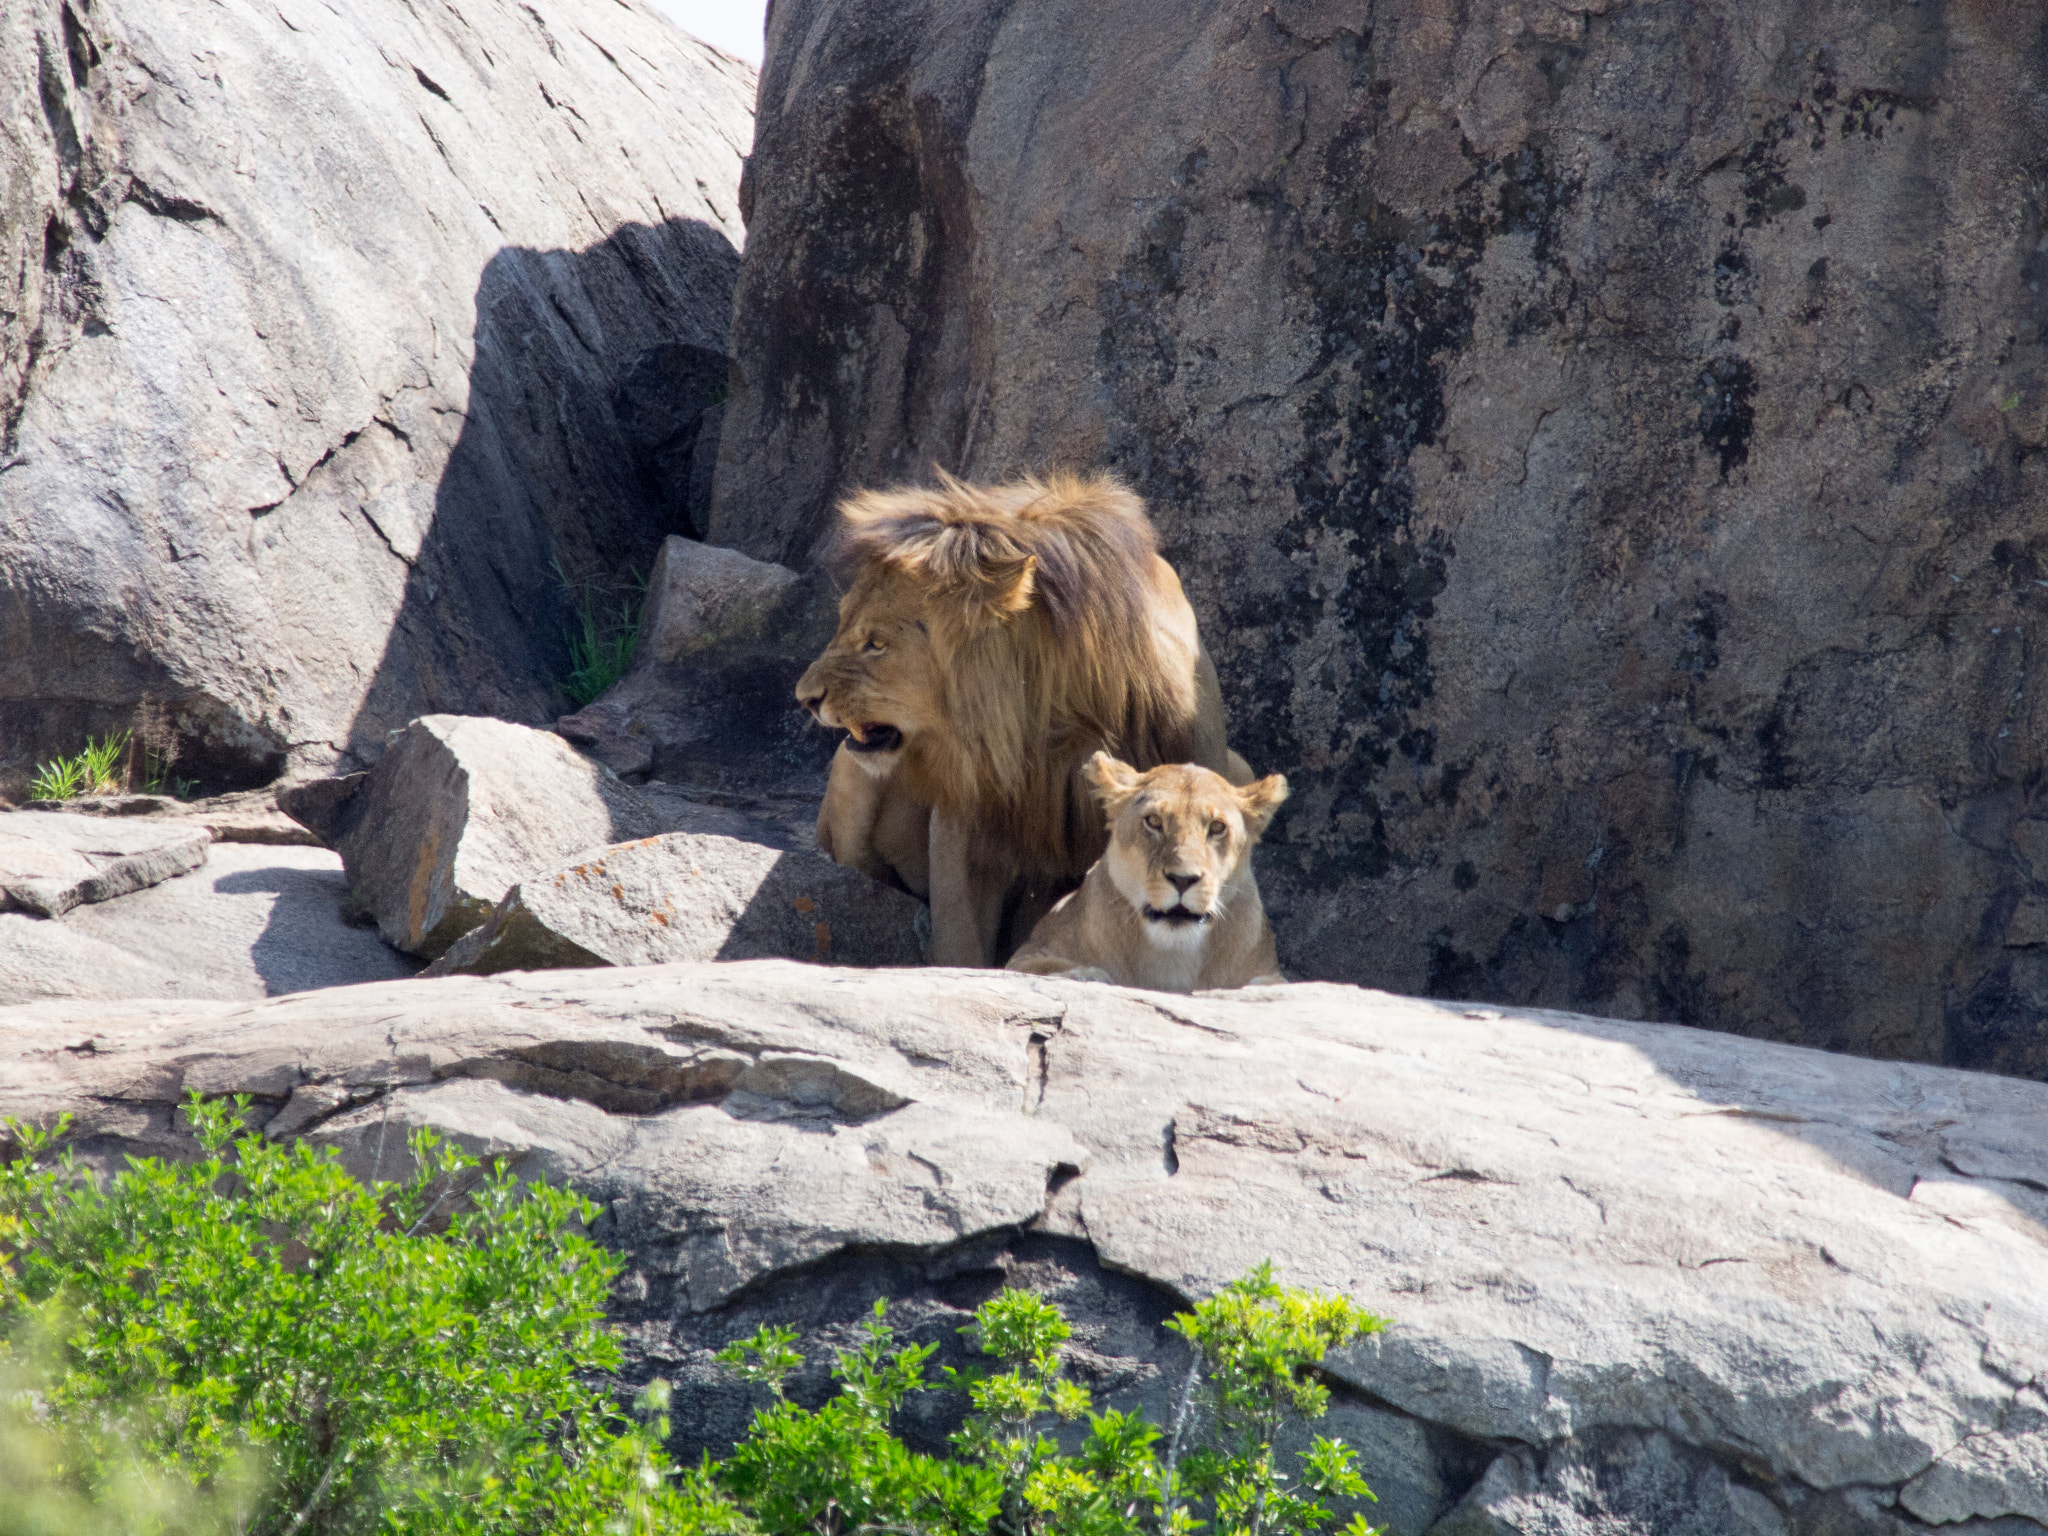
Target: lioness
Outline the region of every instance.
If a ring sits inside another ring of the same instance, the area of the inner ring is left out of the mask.
[[[1220,689],[1175,572],[1157,553],[1155,534],[1140,500],[1112,477],[1057,475],[977,488],[941,475],[938,488],[864,492],[841,504],[840,546],[854,568],[834,639],[796,686],[798,702],[824,724],[850,733],[835,756],[818,841],[833,858],[901,884],[931,902],[934,964],[999,965],[1057,898],[1075,886],[1105,845],[1104,828],[1080,772],[1091,752],[1104,747],[1141,766],[1189,760],[1246,781],[1250,770],[1226,747]]]
[[[1273,936],[1250,864],[1250,852],[1289,790],[1279,774],[1239,788],[1206,768],[1179,763],[1142,772],[1097,751],[1086,766],[1086,776],[1101,800],[1109,827],[1109,847],[1076,891],[1058,901],[1007,965],[1009,969],[1181,993],[1281,981]]]

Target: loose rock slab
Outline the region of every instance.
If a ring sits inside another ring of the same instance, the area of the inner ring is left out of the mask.
[[[924,960],[915,925],[922,903],[812,852],[792,852],[719,835],[674,833],[584,852],[559,868],[529,877],[513,888],[486,923],[462,937],[430,968],[430,974],[489,974],[505,970],[772,958],[869,966],[917,966]]]
[[[579,850],[660,832],[660,816],[639,793],[550,733],[498,720],[444,715],[421,717],[399,734],[375,769],[351,782],[322,781],[279,795],[286,812],[304,815],[341,853],[353,893],[390,943],[407,953],[435,959],[461,935],[485,922],[513,884]]]
[[[26,811],[108,817],[149,817],[156,821],[181,821],[207,828],[214,842],[311,847],[320,846],[320,839],[309,829],[278,809],[270,789],[220,795],[189,801],[162,794],[136,793],[84,797],[58,802],[30,802],[18,808]]]
[[[346,885],[338,855],[321,848],[215,843],[200,868],[112,901],[80,906],[54,921],[13,913],[0,914],[0,1005],[47,999],[254,999],[307,989],[408,977],[419,963],[389,947],[373,929],[344,923],[340,908]]]
[[[83,903],[98,902],[139,890],[203,864],[212,835],[204,826],[121,820],[56,812],[36,814],[12,813],[0,818],[0,912],[18,911],[52,919]]]
[[[359,1171],[393,1174],[406,1129],[425,1124],[604,1201],[598,1234],[629,1257],[617,1304],[635,1374],[681,1377],[743,1419],[744,1393],[715,1379],[708,1352],[771,1316],[858,1322],[876,1278],[938,1338],[993,1286],[1046,1272],[1047,1243],[1170,1304],[1204,1294],[1268,1257],[1288,1282],[1337,1290],[1396,1321],[1389,1333],[1330,1362],[1346,1434],[1370,1432],[1380,1518],[1404,1532],[1812,1536],[1913,1536],[1942,1527],[1982,1536],[2035,1536],[2048,1526],[2048,1450],[2036,1403],[2048,1361],[2048,1085],[1555,1012],[1509,1013],[1314,984],[1183,998],[987,972],[867,973],[770,961],[467,977],[366,986],[252,1004],[38,1005],[0,1011],[0,1114],[78,1114],[82,1151],[97,1158],[188,1147],[174,1109],[184,1091],[253,1093],[272,1133],[332,1141]],[[1121,1400],[1162,1400],[1178,1382],[1165,1355],[1134,1363]],[[1078,1313],[1082,1345],[1116,1356],[1120,1313]]]

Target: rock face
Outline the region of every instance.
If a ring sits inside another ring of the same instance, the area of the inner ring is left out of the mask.
[[[536,872],[513,887],[484,924],[461,937],[430,969],[430,974],[492,974],[505,970],[773,958],[871,967],[920,965],[924,959],[916,929],[923,903],[813,852],[795,852],[715,834],[675,833],[587,851],[558,868]]]
[[[2048,1076],[2048,812],[2040,801],[2048,694],[2028,681],[2048,612],[2048,350],[2040,164],[2048,157],[2048,15],[2015,6],[1740,3],[1717,8],[1483,0],[1448,13],[1426,0],[1159,7],[947,3],[884,9],[777,0],[763,79],[712,539],[801,566],[841,491],[941,467],[978,478],[1059,462],[1113,466],[1146,494],[1220,670],[1237,747],[1296,786],[1259,866],[1289,968],[1411,991],[1571,1006],[1897,1056]]]
[[[82,903],[99,902],[137,891],[198,867],[206,860],[211,834],[204,826],[59,813],[17,814],[0,815],[0,913],[17,911],[44,918],[57,918]]]
[[[290,813],[304,800],[319,806],[306,814],[342,857],[352,892],[391,945],[432,960],[463,934],[485,922],[512,885],[576,851],[662,831],[659,815],[642,796],[552,734],[499,720],[432,715],[415,721],[397,736],[377,767],[358,781],[283,792],[279,803]]]
[[[725,344],[741,228],[735,199],[755,88],[752,69],[684,36],[635,1],[569,0],[546,9],[359,0],[202,4],[189,0],[32,0],[9,11],[0,65],[0,439],[0,794],[42,756],[76,751],[88,732],[129,726],[209,787],[265,783],[278,772],[361,767],[414,715],[448,709],[545,722],[561,710],[571,585],[602,605],[689,515],[670,477],[688,477]]]
[[[270,1132],[338,1144],[358,1173],[392,1175],[406,1129],[424,1123],[604,1201],[598,1234],[631,1259],[617,1299],[635,1374],[679,1378],[678,1449],[722,1448],[745,1420],[747,1393],[712,1369],[709,1353],[764,1321],[795,1321],[839,1339],[885,1293],[912,1336],[947,1343],[967,1309],[1004,1282],[1041,1284],[1075,1310],[1085,1369],[1113,1401],[1164,1403],[1182,1366],[1155,1327],[1165,1312],[1270,1256],[1288,1282],[1339,1290],[1396,1321],[1390,1332],[1333,1362],[1338,1432],[1363,1444],[1382,1519],[1399,1531],[1916,1536],[1936,1528],[2017,1536],[2048,1529],[2048,1444],[2039,1385],[2048,1375],[2048,1086],[1554,1012],[1513,1015],[1316,984],[1182,998],[993,973],[876,974],[753,961],[399,982],[244,1004],[36,1004],[0,1012],[0,1114],[75,1113],[85,1155],[177,1151],[181,1094],[251,1092]]]

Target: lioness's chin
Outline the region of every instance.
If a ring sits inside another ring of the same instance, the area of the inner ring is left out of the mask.
[[[1139,909],[1147,941],[1156,948],[1179,951],[1191,951],[1201,949],[1212,913],[1195,914],[1182,909],[1164,911],[1147,905]]]

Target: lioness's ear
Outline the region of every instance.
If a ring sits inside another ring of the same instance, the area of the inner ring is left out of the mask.
[[[1106,819],[1113,822],[1136,789],[1140,775],[1133,767],[1116,759],[1105,751],[1098,750],[1088,759],[1083,769],[1084,777],[1103,806]]]
[[[1284,776],[1275,774],[1241,787],[1236,791],[1248,831],[1254,837],[1261,835],[1269,824],[1274,814],[1289,795],[1289,787]]]

